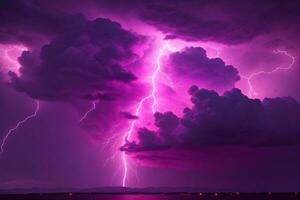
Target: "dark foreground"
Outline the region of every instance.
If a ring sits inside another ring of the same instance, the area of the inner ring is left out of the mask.
[[[288,199],[286,200],[300,199],[300,194],[296,193],[186,193],[158,194],[103,194],[83,193],[62,193],[58,194],[20,194],[0,195],[0,199],[7,200],[60,200],[122,200],[192,200],[196,199],[211,200],[283,200]]]

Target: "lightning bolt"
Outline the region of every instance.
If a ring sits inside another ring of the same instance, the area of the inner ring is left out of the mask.
[[[254,96],[252,95],[257,95],[252,84],[252,79],[256,77],[265,74],[272,74],[278,71],[283,70],[290,70],[293,66],[295,62],[295,57],[291,55],[286,51],[282,50],[276,50],[273,52],[277,54],[279,53],[283,54],[290,58],[291,59],[291,63],[286,67],[277,67],[270,71],[261,71],[255,72],[249,75],[250,76],[239,75],[243,78],[247,80],[247,83],[249,88],[248,92],[248,96],[251,98]]]
[[[36,101],[36,106],[34,111],[33,114],[32,114],[28,116],[24,119],[18,122],[15,127],[12,128],[7,132],[2,140],[0,150],[0,155],[2,155],[4,151],[4,147],[6,143],[6,142],[10,135],[16,131],[21,125],[25,123],[29,120],[33,118],[37,115],[38,111],[39,111],[40,105],[39,101]]]
[[[86,119],[86,118],[90,112],[94,111],[96,108],[96,104],[94,101],[92,104],[92,107],[86,112],[84,114],[80,119],[79,122],[81,122]]]
[[[17,123],[14,128],[9,129],[7,133],[4,136],[1,142],[0,151],[0,156],[3,154],[5,145],[6,145],[6,142],[10,135],[14,133],[17,129],[29,120],[35,117],[37,114],[39,110],[40,106],[40,102],[38,101],[36,101],[36,106],[34,111],[33,114],[28,115],[27,117]],[[14,50],[18,50],[21,52],[28,50],[26,47],[20,46],[11,46],[13,47],[5,48],[0,48],[0,52],[1,50],[4,54],[4,56],[5,60],[6,60],[12,64],[13,71],[18,74],[19,74],[19,69],[21,66],[19,62],[18,63],[17,58],[19,55],[14,58],[15,57],[11,57],[10,52]]]
[[[169,49],[169,42],[165,42],[161,49],[159,51],[158,55],[156,59],[156,67],[152,75],[151,80],[152,90],[150,94],[142,99],[141,99],[137,105],[137,107],[134,114],[137,116],[138,116],[145,101],[147,101],[149,99],[153,99],[152,105],[151,108],[153,115],[155,112],[155,108],[157,104],[156,92],[157,90],[156,82],[157,76],[160,71],[161,67],[161,63],[160,62],[161,58],[166,50],[167,49]],[[124,173],[122,181],[122,186],[125,187],[126,185],[127,176],[128,170],[128,164],[126,158],[126,154],[123,150],[122,154],[122,158],[124,169]],[[126,145],[132,134],[135,127],[136,121],[137,120],[133,120],[130,125],[129,131],[125,134],[123,138]]]

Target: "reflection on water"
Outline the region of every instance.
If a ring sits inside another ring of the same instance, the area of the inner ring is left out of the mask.
[[[200,199],[207,200],[267,200],[280,200],[287,199],[291,200],[296,199],[300,199],[300,194],[296,193],[241,193],[235,192],[237,193],[200,193],[186,194],[188,193],[180,194],[80,194],[76,193],[76,194],[71,193],[57,194],[29,194],[7,195],[0,195],[0,199],[11,200],[24,200],[22,199],[31,200],[65,200],[63,199],[70,200],[195,200],[193,199],[202,200]]]

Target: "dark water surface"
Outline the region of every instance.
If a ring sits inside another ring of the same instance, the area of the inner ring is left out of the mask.
[[[285,199],[289,200],[300,199],[300,194],[296,193],[198,193],[186,194],[188,193],[180,194],[84,194],[64,193],[62,194],[22,194],[0,195],[0,199],[7,200],[24,200],[22,199],[31,200],[91,200],[202,200],[200,199],[207,200],[285,200]]]

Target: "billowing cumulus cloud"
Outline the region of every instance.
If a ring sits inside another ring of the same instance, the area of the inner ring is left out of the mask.
[[[180,77],[180,79],[191,81],[195,83],[200,83],[207,88],[217,90],[227,90],[233,88],[235,83],[240,79],[237,69],[230,65],[226,65],[222,59],[218,58],[208,58],[206,52],[203,48],[199,47],[188,47],[179,52],[172,53],[169,57],[168,65],[172,68],[172,72],[175,73],[176,77]]]
[[[56,37],[48,44],[42,47],[40,53],[32,52],[24,52],[19,60],[22,65],[20,78],[11,72],[13,86],[20,91],[25,92],[34,98],[52,100],[74,98],[97,98],[107,100],[114,99],[118,94],[119,88],[124,84],[132,82],[138,78],[127,68],[138,56],[134,53],[132,49],[140,40],[139,36],[135,34],[122,29],[121,25],[108,19],[101,19],[99,18],[93,21],[82,20],[75,29],[70,29]]]
[[[189,91],[193,107],[184,109],[184,115],[180,119],[170,112],[166,113],[156,113],[155,116],[157,131],[152,131],[142,127],[138,132],[139,143],[133,142],[127,144],[120,149],[127,151],[142,151],[164,149],[168,148],[191,149],[214,146],[233,145],[262,146],[281,146],[300,145],[300,104],[290,97],[270,99],[267,98],[262,101],[255,99],[250,99],[244,95],[237,89],[233,89],[224,93],[221,97],[216,92],[192,86]]]

